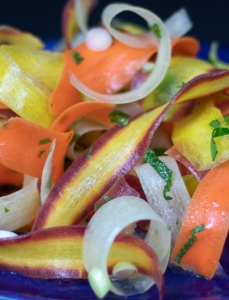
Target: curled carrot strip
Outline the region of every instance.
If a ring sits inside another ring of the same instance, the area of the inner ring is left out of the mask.
[[[0,164],[0,185],[21,185],[23,182],[23,174],[11,169],[7,167],[1,163]]]
[[[62,55],[64,66],[60,81],[55,90],[51,93],[50,100],[50,113],[57,115],[61,113],[66,109],[71,106],[83,101],[83,100],[80,95],[80,92],[71,85],[69,79],[69,62],[68,58]]]
[[[212,278],[216,270],[228,232],[229,222],[228,216],[229,206],[229,200],[228,196],[229,192],[228,178],[229,174],[229,161],[226,162],[210,170],[205,176],[199,184],[194,194],[183,220],[171,257],[172,261],[178,262],[185,269],[191,270],[195,273],[210,279]],[[188,240],[191,236],[191,230],[197,228],[201,225],[203,230],[196,233],[196,240],[193,244],[182,256],[181,249],[184,248]]]
[[[48,154],[51,143],[56,138],[56,150],[53,156],[53,182],[55,182],[62,176],[64,169],[64,159],[67,148],[73,135],[73,131],[69,132],[63,133],[46,128],[44,128],[17,117],[16,118],[12,118],[0,128],[0,162],[8,167],[20,172],[39,178],[41,178],[42,171]]]
[[[175,56],[182,56],[195,57],[197,54],[200,48],[200,44],[198,40],[192,37],[186,36],[172,41],[172,55]]]
[[[71,124],[79,118],[91,112],[94,112],[100,110],[104,108],[113,109],[114,105],[110,104],[91,101],[90,102],[88,101],[89,102],[84,102],[76,104],[66,109],[63,113],[58,116],[50,127],[51,129],[63,132],[67,130]]]

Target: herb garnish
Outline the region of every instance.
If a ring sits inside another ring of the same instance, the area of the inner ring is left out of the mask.
[[[172,176],[173,174],[171,170],[160,160],[156,157],[155,153],[152,149],[148,149],[144,156],[144,160],[151,165],[160,176],[166,181],[166,185],[164,187],[163,191],[163,195],[166,200],[172,200],[172,197],[168,195],[165,194],[168,192],[169,192],[172,185]]]
[[[109,118],[111,122],[114,122],[119,124],[125,126],[127,125],[129,120],[128,120],[130,116],[127,114],[121,111],[117,110],[113,111],[113,112],[109,114]]]
[[[229,124],[229,115],[224,117],[224,121],[228,124]]]
[[[181,85],[179,86],[176,87],[179,88],[183,87],[186,83],[182,81]]]
[[[39,145],[43,145],[51,142],[52,141],[48,138],[46,139],[40,140]]]
[[[103,197],[106,202],[108,202],[114,199],[105,195],[104,197]],[[104,205],[105,204],[98,204],[97,206],[97,210],[98,209]]]
[[[114,199],[105,195],[104,197],[103,197],[106,202],[113,200]]]
[[[161,31],[158,24],[156,23],[155,23],[152,25],[148,24],[148,26],[154,33],[157,39],[157,40],[159,44],[161,37],[162,39]]]
[[[217,155],[218,151],[214,138],[221,136],[224,136],[229,134],[229,129],[225,127],[220,127],[220,122],[218,120],[214,120],[210,122],[209,125],[214,128],[212,132],[210,147],[212,159],[214,161]]]
[[[80,64],[84,59],[83,56],[82,58],[78,52],[73,52],[72,55],[76,63],[76,64]]]
[[[4,209],[5,213],[8,213],[9,211],[9,210],[6,206]]]
[[[196,235],[195,234],[204,230],[205,229],[205,225],[204,224],[200,224],[200,225],[194,228],[190,231],[190,235],[191,235],[185,244],[181,249],[178,255],[175,260],[179,265],[182,258],[187,252],[195,242],[197,239]]]
[[[40,158],[42,155],[42,154],[46,152],[46,150],[40,150],[38,157]]]
[[[91,154],[93,147],[91,145],[90,149],[89,149],[87,154],[86,157],[87,158],[89,159],[92,158]]]

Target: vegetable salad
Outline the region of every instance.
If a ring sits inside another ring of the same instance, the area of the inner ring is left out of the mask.
[[[227,235],[229,223],[228,177],[229,151],[229,67],[217,58],[217,44],[212,44],[208,62],[196,58],[200,47],[199,41],[193,37],[184,36],[190,29],[192,24],[185,10],[181,9],[164,22],[152,12],[143,8],[124,4],[110,4],[103,10],[100,26],[88,29],[87,20],[96,3],[92,0],[68,0],[63,11],[63,41],[52,51],[43,50],[44,45],[39,38],[9,26],[0,26],[0,173],[1,202],[0,207],[0,269],[31,277],[47,279],[87,279],[97,297],[102,298],[110,291],[122,297],[146,292],[154,283],[158,288],[160,300],[164,296],[164,283],[163,274],[167,268],[184,271],[211,280],[220,267],[219,261]],[[118,20],[115,16],[124,11],[130,11],[142,17],[147,22],[148,28]]]

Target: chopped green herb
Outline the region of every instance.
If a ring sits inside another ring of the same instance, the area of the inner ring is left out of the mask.
[[[117,110],[113,111],[113,112],[109,114],[109,118],[111,122],[114,122],[119,124],[125,126],[127,125],[129,120],[128,120],[130,116],[127,114],[121,111]]]
[[[4,209],[5,213],[8,213],[9,211],[9,210],[6,206]]]
[[[156,156],[162,156],[165,155],[163,156],[167,155],[165,153],[166,149],[164,148],[157,148],[153,149],[153,150]]]
[[[224,116],[224,121],[229,124],[229,115],[225,117]]]
[[[113,200],[113,198],[111,198],[105,195],[104,197],[103,197],[106,202]]]
[[[79,135],[75,133],[74,133],[71,140],[71,143],[76,142],[80,136],[81,135]]]
[[[148,24],[148,26],[154,33],[157,39],[157,40],[159,44],[161,37],[162,39],[161,31],[158,24],[156,23],[155,23],[152,25]]]
[[[46,184],[46,188],[51,191],[52,185],[52,176],[50,176],[49,179]]]
[[[196,235],[195,234],[204,230],[205,229],[205,225],[204,224],[200,224],[200,225],[194,228],[190,231],[190,235],[191,235],[185,244],[181,249],[178,255],[175,260],[179,265],[182,258],[187,252],[195,242],[197,239]]]
[[[86,158],[90,159],[91,158],[92,158],[91,154],[93,147],[91,146],[86,156]]]
[[[72,54],[74,59],[76,63],[76,64],[80,64],[84,59],[83,56],[82,58],[78,52],[73,52]]]
[[[38,157],[40,158],[42,155],[42,154],[46,152],[46,150],[40,150]]]
[[[220,127],[220,123],[217,119],[212,121],[211,121],[209,125],[214,128],[219,128]]]
[[[184,86],[185,84],[186,83],[182,81],[181,85],[177,86],[177,88],[180,88]]]
[[[217,155],[218,151],[214,138],[221,136],[224,136],[229,134],[229,129],[224,127],[220,127],[220,122],[217,120],[212,120],[209,125],[214,128],[212,132],[211,140],[210,145],[210,149],[213,162],[214,161]]]
[[[170,232],[172,228],[171,227],[171,226],[167,226],[167,228]]]
[[[100,208],[104,205],[102,204],[98,204],[97,207],[98,210]]]
[[[169,192],[172,185],[172,176],[173,174],[171,170],[160,160],[156,157],[155,153],[152,149],[148,149],[144,156],[144,160],[151,165],[160,176],[166,181],[166,185],[164,186],[163,195],[166,200],[172,200],[172,197],[168,195],[165,194],[168,192]]]
[[[51,142],[52,141],[48,138],[46,139],[40,140],[39,145],[43,145]]]
[[[71,134],[70,134],[67,139],[67,141],[72,137],[74,136]]]

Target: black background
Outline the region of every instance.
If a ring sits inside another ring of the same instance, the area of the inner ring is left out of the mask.
[[[204,42],[209,42],[216,39],[222,46],[229,46],[229,0],[220,0],[216,1],[210,0],[157,0],[127,0],[122,2],[129,3],[151,9],[155,13],[164,20],[174,12],[182,7],[186,8],[194,25],[194,27],[189,34],[195,36]],[[30,31],[43,39],[47,39],[60,37],[61,33],[61,15],[62,9],[66,1],[64,0],[40,0],[36,1],[32,0],[0,0],[0,23],[10,25],[26,31]],[[98,0],[98,4],[90,18],[90,25],[94,25],[99,22],[101,11],[107,4],[112,3],[117,1],[102,0]]]

